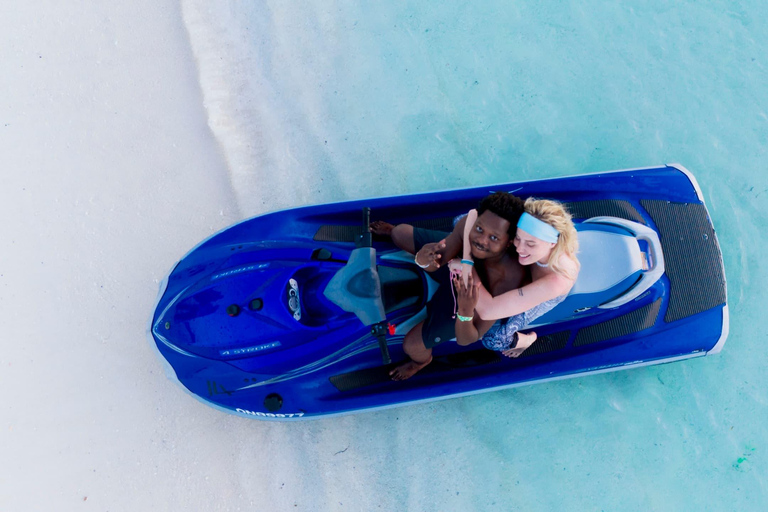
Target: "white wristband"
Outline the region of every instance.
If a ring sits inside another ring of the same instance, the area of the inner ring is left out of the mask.
[[[414,257],[414,263],[419,267],[423,269],[425,269],[431,266],[431,263],[424,265],[421,264],[417,261],[418,251]]]

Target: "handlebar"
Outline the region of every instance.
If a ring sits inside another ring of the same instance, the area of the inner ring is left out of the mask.
[[[371,328],[371,334],[378,339],[383,365],[391,364],[391,357],[389,353],[386,339],[387,327],[387,320],[374,324]],[[355,246],[359,248],[363,247],[368,248],[372,247],[372,235],[370,227],[370,217],[371,209],[368,207],[362,207],[362,213],[363,231],[359,236]]]
[[[359,318],[364,325],[371,327],[371,334],[377,338],[381,352],[384,365],[391,362],[386,340],[387,323],[376,259],[376,251],[373,247],[370,225],[370,208],[366,207],[362,209],[363,230],[361,234],[356,237],[356,249],[352,251],[346,265],[335,274],[324,290],[325,297],[345,311],[352,312]]]

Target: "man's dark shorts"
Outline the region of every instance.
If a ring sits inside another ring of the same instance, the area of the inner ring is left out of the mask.
[[[439,287],[432,298],[427,304],[427,315],[422,330],[422,339],[426,348],[431,348],[445,341],[456,338],[454,316],[455,302],[450,277],[450,273],[447,262],[442,262],[441,268],[429,275],[438,282]],[[418,252],[426,243],[438,242],[447,237],[450,233],[414,227],[414,246]]]

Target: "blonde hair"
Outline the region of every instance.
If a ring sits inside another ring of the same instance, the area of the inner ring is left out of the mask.
[[[531,215],[555,228],[559,234],[558,240],[548,259],[548,265],[554,272],[567,278],[575,281],[580,265],[576,256],[578,249],[578,240],[576,230],[572,221],[572,217],[561,203],[551,200],[528,198],[525,202],[525,211]],[[560,264],[561,255],[569,255],[576,263],[575,269],[565,268]]]

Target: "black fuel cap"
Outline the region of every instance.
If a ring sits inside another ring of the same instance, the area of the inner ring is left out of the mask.
[[[281,396],[277,393],[273,393],[266,396],[264,400],[264,405],[268,411],[272,412],[276,412],[280,410],[283,404],[283,400]]]

